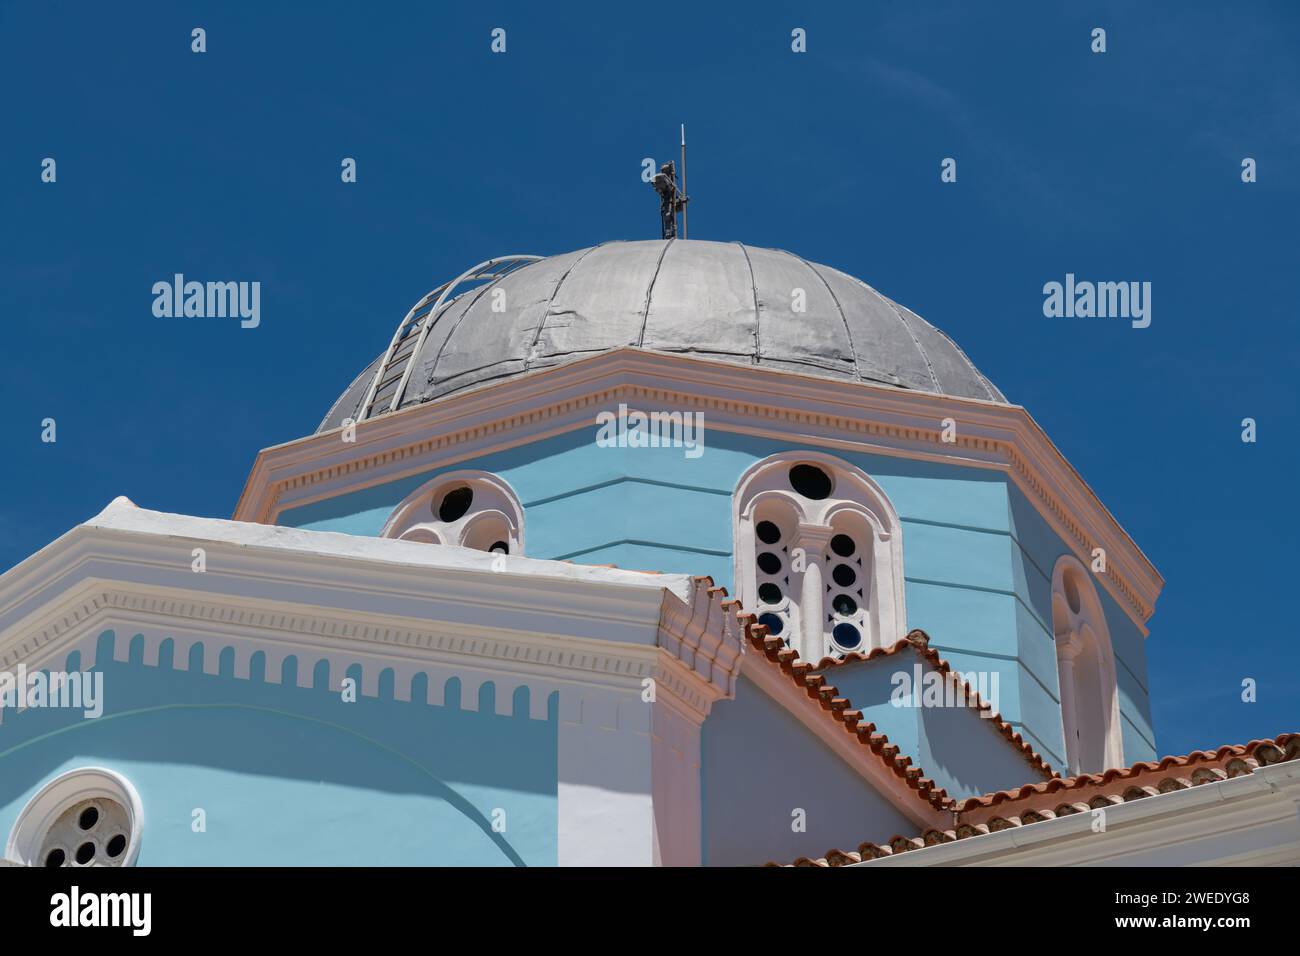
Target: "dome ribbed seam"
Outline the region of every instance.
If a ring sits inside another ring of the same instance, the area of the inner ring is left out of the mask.
[[[851,276],[850,277],[869,292],[885,303],[907,331],[926,367],[937,394],[946,394],[939,384],[928,355],[906,319],[899,311],[895,303],[861,280]]]
[[[426,387],[431,383],[444,350],[447,345],[472,307],[486,291],[500,281],[499,278],[486,283],[478,289],[474,291],[464,309],[453,324],[446,337],[442,340],[432,361],[428,364],[425,383]],[[410,361],[414,362],[419,360],[419,355],[411,355]],[[433,316],[426,317],[426,321],[437,321]],[[398,409],[403,407],[399,400]],[[452,303],[458,300],[453,298]]]
[[[528,370],[548,317],[551,313],[552,306],[561,287],[569,276],[588,255],[605,245],[609,242],[603,242],[584,250],[572,264],[559,278],[556,282],[547,301],[546,307],[534,333],[533,339],[524,357],[524,371]]]
[[[676,240],[669,239],[664,242],[653,274],[647,287],[642,319],[640,330],[636,344],[638,348],[642,348],[648,323],[648,318],[654,286],[657,280],[668,250]]]
[[[858,353],[854,343],[850,325],[842,305],[827,281],[814,264],[792,253],[787,253],[795,258],[816,275],[825,287],[840,314],[844,324],[851,354],[855,373],[860,380],[864,379],[858,360]]]
[[[744,256],[750,274],[754,303],[755,324],[754,333],[754,347],[753,364],[761,364],[760,317],[760,309],[757,286],[752,264],[746,246],[740,242],[735,242],[740,248]]]

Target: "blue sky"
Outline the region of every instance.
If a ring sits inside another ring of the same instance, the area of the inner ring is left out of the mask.
[[[1293,606],[1300,334],[1296,326],[1300,156],[1300,7],[1290,4],[1131,3],[856,3],[804,5],[423,4],[409,12],[355,3],[132,4],[129,16],[100,3],[0,5],[0,87],[5,91],[0,180],[1,569],[9,567],[124,493],[145,508],[228,517],[258,449],[309,433],[420,293],[476,261],[511,252],[553,254],[604,240],[657,236],[656,199],[639,177],[642,157],[672,158],[679,121],[688,124],[692,236],[782,247],[857,275],[947,331],[1013,402],[1024,404],[1167,578],[1146,645],[1159,749],[1170,753],[1300,729]],[[263,325],[242,331],[234,321],[154,319],[150,287],[173,274],[261,281]],[[1152,326],[1138,331],[1122,320],[1044,318],[1042,285],[1065,276],[1152,282]],[[358,159],[358,183],[340,183],[341,157]],[[939,162],[957,158],[958,183],[940,184]],[[507,29],[507,54],[488,52],[492,28]],[[208,30],[208,53],[190,53],[192,27]],[[1242,678],[1259,681],[1258,703],[1239,701]],[[40,443],[40,421],[57,419],[58,443]],[[58,183],[40,183],[40,161],[56,158]],[[1089,52],[1094,26],[1107,29],[1107,53]],[[1258,443],[1241,442],[1241,419],[1258,420]],[[1241,183],[1241,160],[1256,158],[1259,182]],[[807,30],[808,53],[790,52],[792,28]]]

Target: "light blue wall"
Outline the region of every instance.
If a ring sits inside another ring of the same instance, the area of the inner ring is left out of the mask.
[[[899,653],[843,664],[822,672],[827,680],[862,713],[864,721],[872,723],[905,753],[924,773],[953,798],[964,798],[1015,787],[1046,778],[1032,767],[1017,747],[970,707],[899,706],[894,703],[895,673],[907,674],[908,686],[914,686],[918,664],[922,681],[937,669],[908,649]],[[913,700],[909,695],[902,700],[909,703]]]
[[[529,556],[659,571],[709,575],[732,591],[731,495],[744,470],[761,459],[802,445],[706,429],[703,456],[689,460],[680,448],[598,448],[593,427],[287,511],[277,517],[281,525],[366,535],[377,535],[393,508],[410,492],[442,471],[476,468],[495,473],[511,484],[525,506],[526,549]],[[1000,671],[1002,715],[1054,766],[1064,766],[1053,641],[1050,630],[1050,568],[1067,549],[1002,472],[884,456],[838,452],[881,484],[902,519],[907,624],[927,630],[936,649],[961,671]],[[1143,759],[1153,754],[1142,642],[1133,625],[1103,592],[1118,658],[1125,728],[1126,758]]]
[[[914,836],[920,827],[893,808],[873,787],[809,732],[796,718],[743,676],[739,681],[735,700],[716,702],[702,730],[701,772],[703,863],[711,866],[756,865],[768,862],[788,863],[801,856],[817,858],[830,849],[854,850],[864,841],[881,843],[896,835]],[[794,832],[792,812],[797,808],[805,812],[806,832]]]
[[[380,677],[380,697],[345,703],[336,689],[342,676],[306,661],[318,682],[311,689],[293,686],[294,660],[286,662],[288,686],[263,682],[258,656],[249,681],[233,677],[233,648],[221,652],[222,674],[203,675],[201,645],[186,672],[170,667],[171,642],[162,645],[162,667],[143,665],[143,638],[136,637],[129,662],[112,662],[112,633],[100,638],[96,669],[104,673],[105,714],[96,720],[55,708],[6,714],[0,729],[0,834],[7,834],[23,806],[52,778],[75,767],[102,766],[122,772],[139,790],[145,819],[139,865],[554,865],[556,861],[556,716],[552,699],[549,720],[528,719],[527,687],[514,695],[512,717],[492,714],[493,684],[483,685],[478,702],[487,712],[461,710],[455,677],[448,688],[447,707],[394,700],[391,671]],[[192,832],[192,810],[206,811],[206,833]],[[495,808],[506,810],[504,834],[491,829]],[[79,670],[78,654],[71,656],[66,670]],[[423,674],[415,679],[418,695],[428,683]]]
[[[1064,767],[1064,744],[1059,717],[1059,691],[1051,623],[1051,576],[1057,560],[1065,551],[1058,538],[1017,487],[1010,488],[1014,572],[1019,603],[1017,627],[1021,660],[1030,678],[1022,683],[1021,705],[1030,727],[1046,729],[1039,741],[1058,767]],[[1101,584],[1095,587],[1102,606],[1116,661],[1116,673],[1121,715],[1125,763],[1156,759],[1157,754],[1149,701],[1145,647],[1142,633]]]

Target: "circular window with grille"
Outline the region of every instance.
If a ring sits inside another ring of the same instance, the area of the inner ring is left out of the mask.
[[[9,837],[6,852],[7,859],[31,866],[64,867],[115,867],[132,865],[138,855],[142,817],[138,794],[127,780],[115,772],[99,768],[82,768],[62,775],[49,783],[36,794],[20,814]]]
[[[428,544],[458,546],[499,555],[524,555],[523,508],[513,490],[501,479],[487,472],[459,471],[445,474],[422,485],[404,499],[388,518],[381,532],[382,537]]]

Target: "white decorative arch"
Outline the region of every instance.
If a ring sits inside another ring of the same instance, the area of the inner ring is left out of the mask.
[[[1086,567],[1072,555],[1062,555],[1055,564],[1052,577],[1052,622],[1056,651],[1063,731],[1068,768],[1072,774],[1099,772],[1108,768],[1125,766],[1114,654],[1103,610],[1093,580]]]
[[[510,555],[524,554],[524,529],[523,508],[511,485],[492,473],[476,470],[460,470],[440,475],[417,488],[396,507],[381,530],[381,536],[432,544],[449,544],[485,551],[493,550],[496,545],[505,544]],[[450,521],[442,520],[438,514],[439,505],[450,491],[467,487],[473,493],[470,505],[463,514]]]
[[[762,616],[774,614],[782,626],[782,635],[803,660],[815,663],[826,655],[893,645],[906,634],[901,524],[891,502],[879,485],[859,468],[835,456],[813,451],[792,451],[770,456],[745,470],[733,495],[733,548],[737,588],[744,606]],[[813,465],[830,478],[831,488],[824,498],[815,499],[802,495],[791,486],[790,470],[800,464]],[[760,540],[757,528],[767,520],[779,526],[782,535],[774,545]],[[766,573],[759,563],[760,553],[772,554],[783,563],[779,574]],[[841,644],[835,629],[845,623],[860,637],[856,645]],[[781,586],[780,601],[764,600],[759,593],[764,584]],[[846,536],[855,546],[849,555],[838,555],[832,547]],[[853,574],[853,584],[840,587],[836,574]],[[841,613],[838,601],[857,606],[852,612]]]

